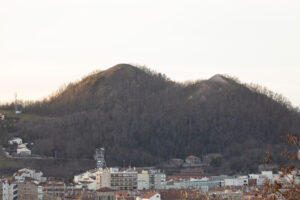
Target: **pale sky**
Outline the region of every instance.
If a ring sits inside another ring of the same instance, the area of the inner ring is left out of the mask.
[[[145,65],[152,69],[165,74],[172,79],[179,81],[201,79],[206,79],[216,74],[226,74],[237,77],[243,82],[260,84],[288,98],[294,106],[300,106],[300,1],[296,0],[93,0],[0,0],[0,102],[11,101],[14,97],[14,92],[18,93],[19,98],[26,100],[35,100],[46,96],[58,89],[61,85],[77,80],[88,73],[97,69],[106,69],[118,63],[127,63]]]

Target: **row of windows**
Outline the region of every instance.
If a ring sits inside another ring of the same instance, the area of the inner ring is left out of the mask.
[[[137,174],[111,174],[111,177],[137,177]]]

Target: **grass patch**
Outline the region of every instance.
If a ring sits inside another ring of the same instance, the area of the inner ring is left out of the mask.
[[[33,114],[23,113],[19,114],[15,114],[15,112],[7,110],[0,110],[0,114],[1,113],[8,117],[9,118],[18,118],[24,120],[31,121],[29,120],[45,119],[50,119],[50,117],[41,116]]]
[[[1,148],[0,155],[0,168],[17,168],[22,167],[22,164],[21,163],[14,160],[10,159],[5,156],[3,151],[2,150]]]

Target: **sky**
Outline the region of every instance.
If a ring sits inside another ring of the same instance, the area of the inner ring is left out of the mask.
[[[137,0],[0,0],[0,102],[12,101],[16,92],[19,99],[28,100],[37,100],[49,95],[63,85],[80,79],[91,72],[98,69],[104,70],[119,63],[126,63],[146,66],[154,70],[165,74],[172,79],[178,81],[207,79],[216,74],[225,74],[239,78],[242,82],[259,84],[273,91],[281,94],[291,101],[294,106],[300,106],[300,1],[296,0]]]

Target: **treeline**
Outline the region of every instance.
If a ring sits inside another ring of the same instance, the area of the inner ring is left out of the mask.
[[[289,132],[294,133],[299,133],[300,123],[299,113],[283,97],[258,86],[246,86],[229,77],[221,76],[215,79],[184,84],[175,83],[164,76],[146,69],[137,68],[127,65],[119,65],[106,71],[95,73],[74,84],[69,85],[58,93],[47,100],[26,105],[26,112],[56,117],[52,119],[18,123],[18,135],[35,142],[34,153],[65,158],[92,158],[95,147],[106,147],[106,158],[109,165],[133,165],[137,166],[158,164],[174,157],[184,158],[189,155],[201,156],[210,153],[221,153],[223,157],[221,166],[224,170],[245,171],[257,171],[257,165],[262,162],[265,150],[269,149],[275,152],[281,151],[284,145],[280,136]]]

